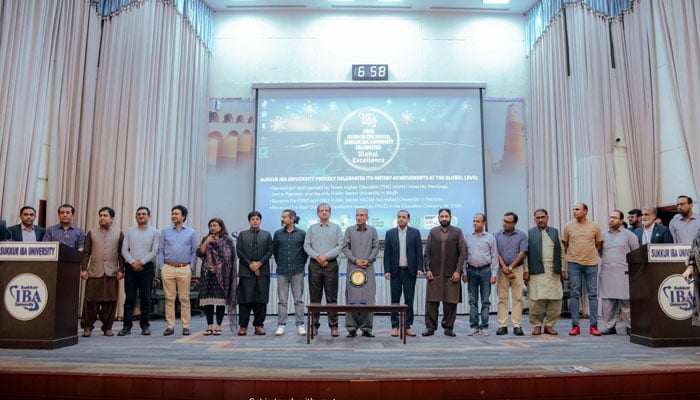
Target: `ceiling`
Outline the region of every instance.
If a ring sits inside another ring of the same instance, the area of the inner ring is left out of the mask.
[[[506,5],[484,5],[481,0],[375,0],[245,0],[202,0],[217,12],[252,11],[300,11],[305,10],[346,11],[350,10],[399,12],[404,11],[424,11],[462,13],[467,12],[481,12],[515,14],[524,15],[538,0],[512,0]]]

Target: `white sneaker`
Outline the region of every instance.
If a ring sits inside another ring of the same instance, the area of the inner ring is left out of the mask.
[[[477,328],[471,328],[471,329],[468,334],[468,336],[480,335],[479,334],[479,329]]]
[[[484,336],[489,336],[489,333],[487,329],[481,329],[481,335]]]
[[[307,331],[305,329],[303,325],[299,325],[297,328],[299,337],[300,336],[305,336],[307,335]]]
[[[276,336],[280,336],[284,335],[286,326],[284,325],[279,325],[276,330],[275,333]]]

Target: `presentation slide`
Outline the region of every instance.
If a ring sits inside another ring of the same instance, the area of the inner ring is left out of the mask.
[[[484,211],[483,157],[480,89],[361,87],[357,88],[257,88],[257,117],[255,181],[255,206],[263,215],[262,229],[273,231],[279,228],[282,209],[294,209],[300,217],[299,227],[303,229],[318,221],[315,208],[322,202],[330,204],[332,211],[331,219],[344,229],[355,224],[355,209],[366,208],[369,212],[369,224],[377,229],[382,241],[386,230],[396,226],[396,213],[403,208],[411,213],[411,225],[421,230],[422,238],[426,237],[429,230],[439,224],[437,217],[439,208],[451,208],[452,223],[470,233],[473,213]]]

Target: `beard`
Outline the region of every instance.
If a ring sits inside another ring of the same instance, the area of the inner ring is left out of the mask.
[[[440,221],[440,225],[444,227],[448,227],[449,226],[451,221],[449,220],[442,220],[444,221]]]

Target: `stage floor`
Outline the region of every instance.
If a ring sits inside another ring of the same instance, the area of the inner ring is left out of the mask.
[[[265,327],[268,335],[256,336],[251,333],[244,337],[235,336],[225,328],[222,336],[203,336],[207,321],[201,316],[192,316],[192,336],[182,336],[179,319],[174,336],[161,336],[166,324],[163,320],[151,320],[152,336],[141,336],[137,321],[131,335],[124,337],[115,336],[122,325],[119,321],[114,326],[115,337],[104,337],[98,327],[89,338],[80,338],[77,345],[51,350],[0,349],[0,368],[18,370],[44,370],[81,373],[135,374],[135,365],[139,374],[236,377],[245,378],[260,377],[260,370],[264,370],[267,377],[311,378],[315,379],[349,377],[357,379],[477,376],[521,374],[569,374],[589,370],[594,372],[700,368],[699,347],[653,348],[630,343],[626,334],[596,337],[588,335],[588,320],[581,320],[582,332],[580,336],[568,336],[571,320],[561,319],[556,327],[560,334],[532,336],[530,324],[524,322],[525,337],[514,336],[510,327],[508,335],[497,336],[495,318],[491,320],[490,336],[468,336],[468,315],[459,315],[456,326],[457,337],[446,337],[440,329],[432,337],[420,337],[424,327],[421,315],[413,326],[418,336],[408,337],[406,346],[397,338],[391,337],[389,316],[381,315],[374,318],[374,338],[361,337],[347,338],[341,314],[340,338],[331,337],[324,317],[318,336],[308,345],[305,337],[297,336],[293,316],[289,317],[287,334],[275,337],[276,316],[268,316]]]
[[[420,337],[424,326],[421,315],[413,326],[418,336],[408,338],[406,346],[397,338],[391,337],[389,316],[374,316],[374,338],[346,338],[341,314],[341,337],[332,338],[323,317],[319,335],[308,345],[305,337],[297,336],[293,316],[288,319],[288,332],[279,338],[275,336],[276,316],[268,316],[266,323],[267,336],[236,336],[225,330],[221,336],[202,336],[207,324],[204,317],[192,316],[192,336],[182,337],[179,319],[175,335],[164,337],[165,321],[151,320],[152,336],[141,336],[137,321],[132,334],[125,337],[115,336],[122,323],[114,323],[115,337],[104,337],[98,327],[89,338],[80,338],[77,345],[51,350],[0,349],[0,387],[32,384],[12,382],[12,376],[32,374],[46,375],[95,376],[154,378],[179,378],[212,380],[287,381],[303,382],[342,381],[396,381],[468,379],[551,378],[581,376],[622,376],[639,372],[673,374],[679,381],[670,384],[673,392],[681,383],[686,394],[696,386],[696,382],[682,382],[683,378],[700,374],[700,347],[652,348],[630,343],[626,334],[597,337],[588,334],[588,320],[581,320],[582,335],[574,337],[568,336],[571,320],[563,319],[557,324],[558,336],[544,335],[532,336],[530,324],[524,323],[525,337],[515,337],[510,328],[508,335],[496,336],[495,314],[491,319],[490,336],[468,336],[468,316],[459,314],[456,326],[457,337],[446,337],[440,329],[431,337]],[[647,393],[652,387],[639,387],[640,393]],[[652,385],[648,378],[639,382]],[[15,386],[15,393],[25,389]]]

